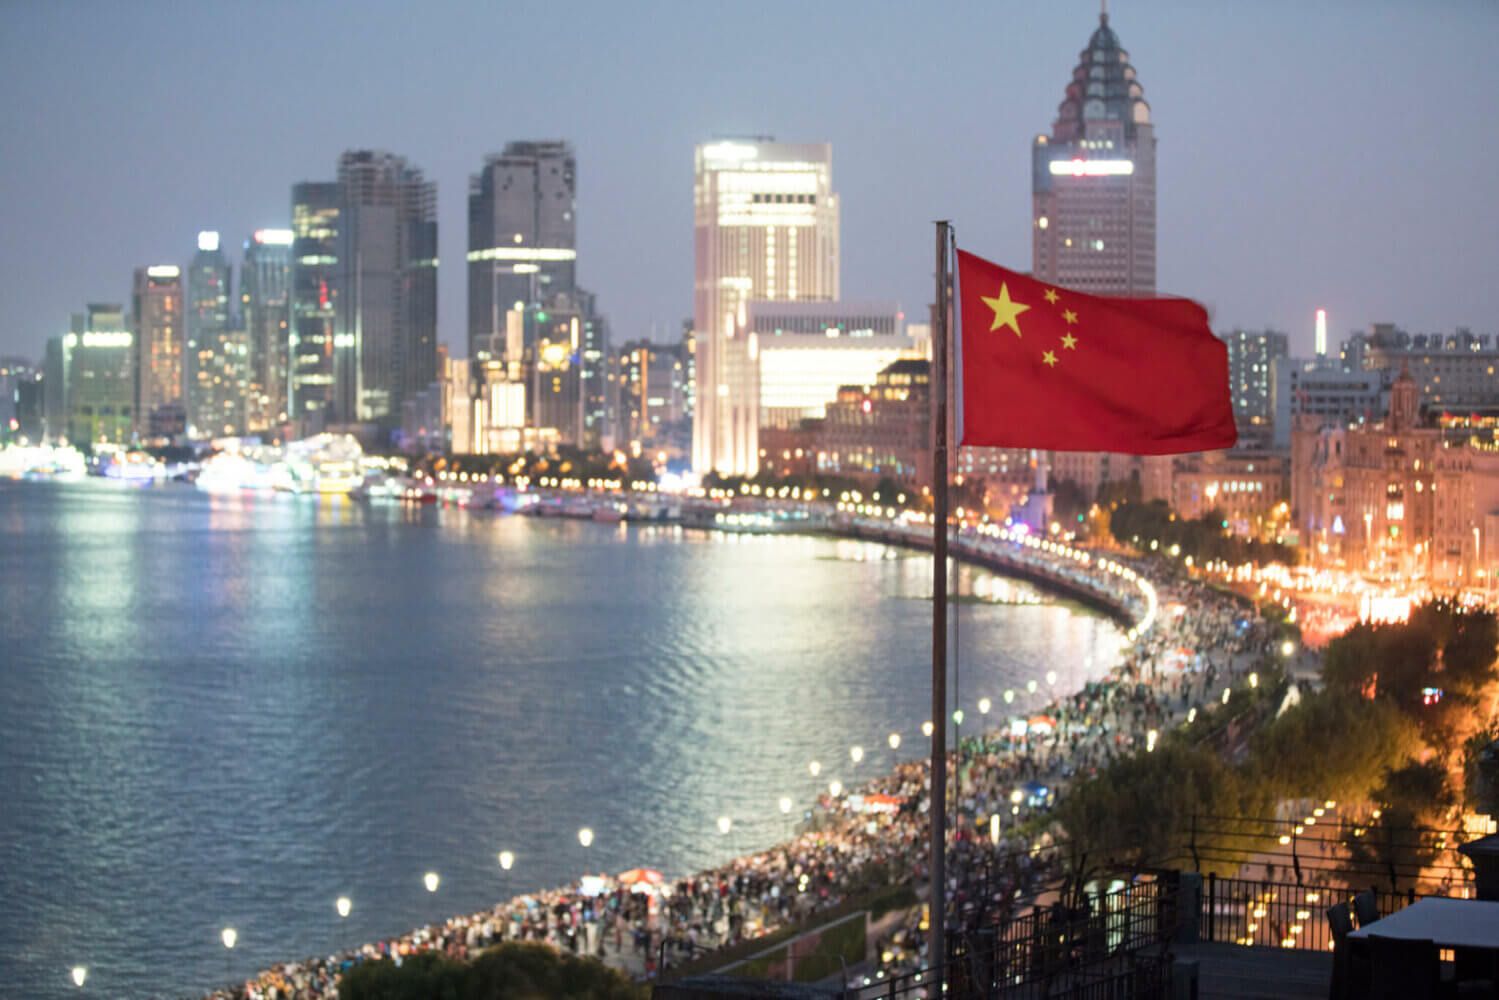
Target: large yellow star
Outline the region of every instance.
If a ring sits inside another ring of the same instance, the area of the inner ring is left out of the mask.
[[[1007,325],[1019,337],[1021,333],[1017,320],[1019,315],[1032,307],[1010,300],[1006,283],[1002,283],[999,297],[981,297],[983,302],[994,311],[994,318],[991,327],[991,332]]]
[[[1042,357],[1043,363],[1050,367],[1054,367],[1058,362],[1056,355],[1050,351],[1044,352]]]
[[[1055,288],[1049,288],[1045,291],[1044,296],[1049,304],[1055,305],[1057,303],[1059,296]]]
[[[1069,324],[1077,323],[1077,314],[1071,310],[1064,310],[1063,314],[1064,320]]]
[[[1075,349],[1077,338],[1070,334],[1064,334],[1061,339],[1063,348],[1066,349]]]

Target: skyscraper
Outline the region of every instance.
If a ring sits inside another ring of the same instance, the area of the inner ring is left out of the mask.
[[[468,251],[469,331],[469,357],[475,364],[504,357],[507,312],[520,303],[526,306],[548,300],[554,294],[574,291],[576,280],[576,157],[570,145],[561,141],[522,141],[508,143],[501,154],[487,156],[480,172],[470,178]]]
[[[750,300],[821,301],[838,299],[839,287],[838,203],[831,186],[831,147],[827,144],[791,144],[761,138],[753,141],[719,141],[696,147],[694,324],[696,335],[696,391],[692,465],[697,473],[755,474],[758,460],[759,389],[756,335],[751,332],[736,336],[736,329],[745,324]]]
[[[288,416],[299,434],[319,432],[333,415],[335,330],[339,290],[336,274],[341,207],[339,187],[336,183],[313,182],[294,185],[292,192],[292,213],[291,328],[288,340]]]
[[[334,366],[336,407],[340,419],[399,426],[405,395],[425,389],[436,377],[437,339],[437,250],[436,185],[403,158],[385,151],[347,151],[339,159],[338,178],[341,200],[336,272],[338,287]]]
[[[231,268],[221,248],[219,232],[205,231],[198,234],[198,249],[188,270],[187,350],[184,366],[188,435],[196,437],[214,437],[239,434],[243,431],[247,349],[242,331],[235,327],[231,313]]]
[[[1156,248],[1155,141],[1149,107],[1128,56],[1104,14],[1073,72],[1050,135],[1038,135],[1033,142],[1033,271],[1038,278],[1094,294],[1148,296],[1156,292]]]
[[[187,421],[183,401],[184,375],[184,300],[181,268],[175,265],[155,265],[136,269],[132,297],[136,355],[134,362],[136,385],[135,410],[137,432],[148,437],[169,437],[183,433]]]
[[[241,309],[249,347],[248,395],[246,421],[248,430],[256,433],[281,426],[288,418],[288,357],[290,313],[291,252],[294,236],[290,229],[263,229],[256,231],[244,245],[244,259],[241,270]]]
[[[1230,389],[1235,420],[1242,447],[1269,447],[1273,436],[1275,369],[1288,358],[1288,336],[1285,332],[1234,330],[1221,336],[1228,348]]]
[[[124,443],[130,440],[134,429],[135,361],[134,335],[127,327],[122,305],[91,303],[84,314],[74,314],[70,332],[61,338],[59,368],[65,381],[63,399],[67,440],[77,445],[105,442]]]
[[[1068,83],[1050,134],[1033,139],[1032,271],[1040,279],[1098,295],[1151,296],[1156,289],[1156,199],[1155,140],[1150,110],[1128,57],[1104,12]],[[1138,475],[1145,481],[1169,466],[1169,460],[1113,459],[1104,453],[1052,453],[1050,471],[1057,479],[1072,480],[1090,494],[1101,484]]]

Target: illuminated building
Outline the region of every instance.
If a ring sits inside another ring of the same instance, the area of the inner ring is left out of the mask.
[[[341,154],[338,165],[340,214],[337,228],[334,367],[334,410],[339,421],[371,423],[390,429],[399,424],[405,394],[423,390],[436,378],[437,252],[436,185],[403,158],[384,151],[356,150]]]
[[[757,466],[760,408],[757,336],[746,332],[748,304],[753,300],[836,301],[839,291],[838,205],[831,183],[831,147],[827,144],[791,144],[762,139],[750,141],[718,141],[698,146],[695,152],[694,216],[695,228],[694,328],[696,332],[693,467],[697,473],[754,474]]]
[[[1156,248],[1155,136],[1142,88],[1105,12],[1072,74],[1050,136],[1038,136],[1033,142],[1033,272],[1038,279],[1094,294],[1145,296],[1155,294]]]
[[[1314,327],[1314,353],[1319,359],[1327,356],[1327,310],[1318,308],[1315,312]]]
[[[248,348],[242,331],[235,328],[230,310],[231,292],[231,266],[221,249],[219,232],[207,231],[198,233],[198,249],[187,272],[187,349],[184,362],[185,396],[188,436],[204,439],[242,434],[247,380]]]
[[[339,283],[337,277],[341,199],[337,183],[316,182],[296,184],[292,190],[291,330],[288,340],[288,414],[299,436],[322,430],[331,420],[334,400],[334,360]]]
[[[64,398],[67,441],[79,446],[103,442],[128,443],[134,430],[135,358],[134,334],[128,329],[123,309],[119,304],[88,304],[86,313],[73,315],[71,330],[60,339],[61,367],[66,385]]]
[[[476,363],[503,358],[507,312],[520,303],[527,305],[544,301],[556,292],[571,292],[576,286],[576,157],[569,144],[559,141],[509,142],[501,154],[487,156],[480,172],[470,178],[467,269],[469,298],[469,357]]]
[[[0,358],[0,443],[22,439],[32,443],[41,442],[43,434],[42,402],[43,374],[32,362],[21,358]]]
[[[255,231],[244,245],[244,259],[241,269],[241,305],[249,352],[249,378],[246,422],[248,431],[259,432],[281,427],[288,419],[288,392],[291,266],[294,232],[287,229],[264,229]]]
[[[1344,371],[1335,361],[1280,358],[1273,361],[1272,422],[1274,447],[1282,449],[1291,446],[1294,426],[1309,421],[1315,426],[1344,426],[1350,423],[1373,420],[1386,409],[1392,373],[1385,371]]]
[[[1240,448],[1268,447],[1272,441],[1274,374],[1276,363],[1288,357],[1288,338],[1286,333],[1269,330],[1261,331],[1233,330],[1220,336],[1227,346],[1231,398]]]
[[[1289,501],[1289,461],[1287,456],[1266,451],[1219,451],[1180,456],[1174,460],[1171,481],[1170,507],[1180,518],[1198,519],[1213,511],[1219,511],[1228,523],[1228,529],[1240,535],[1261,536],[1275,521],[1276,515],[1289,512],[1280,505]]]
[[[816,435],[817,469],[821,473],[849,476],[873,482],[883,478],[914,484],[930,484],[933,461],[929,423],[931,361],[911,359],[894,362],[878,374],[873,386],[855,385],[841,387],[834,402],[830,403]]]
[[[758,346],[759,427],[793,427],[806,418],[820,417],[841,386],[851,384],[873,384],[879,372],[898,359],[918,356],[915,347],[902,329],[904,317],[896,303],[750,301],[743,324],[736,324],[736,339],[753,335]]]
[[[132,301],[136,354],[135,360],[137,433],[150,438],[170,438],[186,432],[186,413],[183,401],[184,375],[184,293],[181,269],[175,265],[157,265],[135,269]]]
[[[1391,386],[1389,408],[1382,421],[1340,426],[1323,424],[1313,417],[1300,417],[1292,441],[1292,511],[1304,550],[1323,560],[1342,560],[1352,568],[1411,576],[1429,571],[1432,554],[1434,462],[1442,446],[1440,427],[1421,425],[1417,385],[1408,372],[1402,371]]]
[[[1499,441],[1491,432],[1485,436],[1475,436],[1464,442],[1445,446],[1435,454],[1435,473],[1432,483],[1433,523],[1430,565],[1433,582],[1479,588],[1493,593],[1499,585],[1499,479]]]
[[[1104,12],[1073,72],[1049,135],[1036,135],[1032,145],[1032,213],[1033,273],[1038,279],[1097,295],[1151,296],[1156,288],[1156,144],[1150,110],[1135,72]],[[1098,453],[1056,453],[1050,457],[1052,478],[1072,480],[1092,496],[1100,484],[1140,475],[1144,480],[1170,465]]]
[[[1455,412],[1492,405],[1499,400],[1499,345],[1489,335],[1476,335],[1463,327],[1451,334],[1409,334],[1388,323],[1376,323],[1366,332],[1352,335],[1342,345],[1341,358],[1344,368],[1355,371],[1381,371],[1390,374],[1408,368],[1417,385],[1422,403],[1431,409]]]
[[[678,433],[687,428],[686,393],[686,372],[682,345],[661,345],[648,341],[637,341],[623,346],[617,353],[615,368],[618,388],[616,408],[618,426],[616,434],[619,444],[659,450],[662,444],[668,445],[667,451],[678,451],[685,442],[677,441]]]

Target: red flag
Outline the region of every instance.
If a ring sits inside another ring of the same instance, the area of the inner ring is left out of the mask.
[[[1230,396],[1226,345],[1211,333],[1205,308],[1190,299],[1134,299],[1095,296],[1034,280],[963,251],[957,251],[961,322],[961,445],[1152,454],[1169,454],[1229,448],[1237,441]]]

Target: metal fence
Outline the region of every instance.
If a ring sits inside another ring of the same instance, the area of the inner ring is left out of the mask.
[[[1332,937],[1326,910],[1335,905],[1351,906],[1354,895],[1362,891],[1373,892],[1380,917],[1387,916],[1420,898],[1412,891],[1395,893],[1369,886],[1362,890],[1354,887],[1321,887],[1291,883],[1224,878],[1209,875],[1204,881],[1201,912],[1198,926],[1200,938],[1206,941],[1304,950],[1331,951]]]

